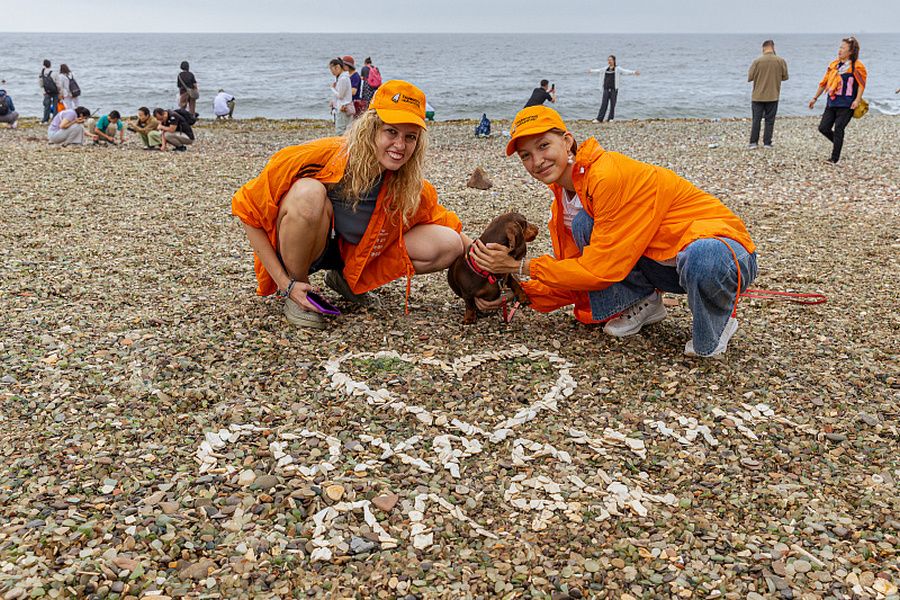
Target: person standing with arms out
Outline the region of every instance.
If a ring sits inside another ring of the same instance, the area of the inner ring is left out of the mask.
[[[44,109],[41,124],[47,123],[57,114],[57,105],[59,101],[59,84],[57,76],[53,74],[50,61],[45,58],[39,78],[39,85],[43,92],[43,107]]]
[[[590,69],[589,73],[603,73],[600,82],[602,97],[601,106],[596,119],[592,120],[593,124],[603,122],[606,113],[607,105],[609,105],[609,121],[613,121],[617,98],[620,75],[632,75],[639,76],[641,71],[634,71],[617,66],[616,58],[613,54],[608,57],[608,65],[606,69]]]
[[[867,70],[859,58],[860,46],[855,37],[843,38],[838,51],[838,57],[830,63],[820,83],[815,95],[809,102],[809,108],[813,109],[818,98],[824,92],[828,93],[826,107],[819,125],[819,131],[833,143],[832,155],[827,161],[834,164],[839,161],[842,149],[845,129],[862,98],[867,80]]]
[[[186,109],[197,118],[199,115],[196,111],[196,101],[199,97],[199,91],[197,82],[194,74],[190,71],[190,67],[188,61],[183,61],[180,65],[181,72],[177,75],[177,82],[179,93],[179,99],[178,104],[179,108]]]
[[[329,68],[335,80],[331,85],[333,96],[331,104],[335,122],[335,135],[343,135],[355,115],[355,111],[352,96],[352,90],[350,78],[348,74],[344,69],[344,64],[341,58],[336,58],[329,61]]]
[[[540,81],[539,87],[534,89],[530,98],[526,103],[525,108],[538,105],[543,105],[545,101],[556,102],[556,98],[555,85],[551,88],[548,80],[544,79]]]
[[[786,61],[775,54],[775,45],[773,40],[766,40],[762,45],[762,55],[754,60],[749,69],[748,76],[748,82],[753,82],[752,103],[752,122],[749,149],[758,149],[761,120],[765,117],[765,129],[763,137],[764,148],[771,148],[775,121],[782,82],[788,80],[788,69]]]

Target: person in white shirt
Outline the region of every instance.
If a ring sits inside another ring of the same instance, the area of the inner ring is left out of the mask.
[[[613,54],[608,57],[608,66],[604,69],[590,69],[589,73],[603,73],[600,79],[600,86],[602,93],[601,107],[596,118],[591,121],[595,123],[603,122],[608,104],[609,106],[609,121],[613,121],[615,111],[620,75],[632,75],[639,76],[641,71],[634,71],[617,66],[616,58]]]
[[[331,86],[333,97],[331,101],[332,112],[334,116],[336,135],[343,135],[351,122],[355,114],[352,96],[352,87],[349,74],[344,69],[344,62],[339,58],[330,60],[329,68],[336,81]]]
[[[217,120],[227,118],[232,119],[235,106],[235,97],[221,89],[219,89],[213,103],[214,105],[214,111]]]

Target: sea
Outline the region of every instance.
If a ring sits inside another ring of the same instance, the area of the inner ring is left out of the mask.
[[[522,106],[542,78],[555,84],[558,96],[556,107],[565,119],[595,118],[600,102],[600,76],[588,70],[605,68],[607,55],[616,54],[619,66],[640,71],[640,76],[621,78],[616,117],[622,119],[716,118],[745,117],[750,113],[751,85],[747,83],[747,71],[767,34],[302,34],[136,34],[0,33],[0,79],[22,116],[40,116],[43,96],[37,82],[43,58],[51,60],[55,72],[62,62],[69,66],[82,89],[81,104],[104,113],[114,109],[133,115],[138,107],[172,107],[176,100],[176,78],[181,61],[188,60],[202,92],[197,107],[202,117],[212,116],[212,99],[220,88],[237,97],[236,118],[328,119],[331,77],[326,64],[333,57],[351,54],[360,68],[364,58],[371,57],[385,78],[410,80],[424,90],[437,120],[476,119],[485,114],[492,119],[510,119]],[[809,115],[807,104],[845,34],[783,34],[774,36],[778,54],[788,62],[790,79],[783,84],[778,115]],[[874,111],[898,116],[900,107],[900,34],[857,34],[869,76],[865,95]],[[815,113],[825,106],[821,99]]]

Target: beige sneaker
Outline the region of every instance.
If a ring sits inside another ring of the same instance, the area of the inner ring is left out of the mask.
[[[326,328],[326,319],[319,313],[305,310],[290,299],[286,299],[284,303],[284,314],[289,323],[297,326],[322,330]]]
[[[325,280],[325,285],[334,291],[338,293],[341,297],[350,302],[362,306],[368,306],[376,309],[380,305],[380,301],[375,297],[368,293],[356,294],[350,289],[349,285],[339,270],[329,270],[326,275]]]

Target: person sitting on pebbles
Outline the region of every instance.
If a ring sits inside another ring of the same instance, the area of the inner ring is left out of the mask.
[[[634,160],[619,153],[607,151],[592,137],[579,145],[556,111],[543,105],[520,110],[513,122],[506,155],[517,153],[528,173],[551,188],[554,196],[549,229],[555,254],[517,261],[503,247],[475,241],[474,258],[480,267],[493,273],[513,273],[531,278],[522,284],[533,308],[544,313],[574,303],[576,319],[584,323],[605,322],[604,332],[620,337],[636,334],[645,325],[662,321],[667,313],[659,291],[686,294],[693,317],[693,336],[684,349],[688,356],[712,357],[723,354],[738,325],[733,315],[739,290],[744,291],[757,275],[755,247],[742,221],[718,200],[667,169]],[[496,308],[503,299],[493,302],[478,301],[482,310]]]
[[[327,325],[323,316],[306,294],[314,289],[309,282],[309,274],[327,269],[325,284],[352,303],[367,303],[369,291],[401,277],[407,277],[407,294],[412,275],[439,271],[448,268],[470,242],[462,233],[458,216],[438,204],[435,188],[422,177],[426,152],[425,95],[420,89],[405,81],[395,80],[382,84],[367,110],[354,122],[345,136],[325,138],[285,148],[273,155],[259,176],[239,188],[232,200],[232,213],[241,219],[254,252],[259,295],[277,294],[285,299],[283,312],[290,323],[303,327],[321,329]]]

